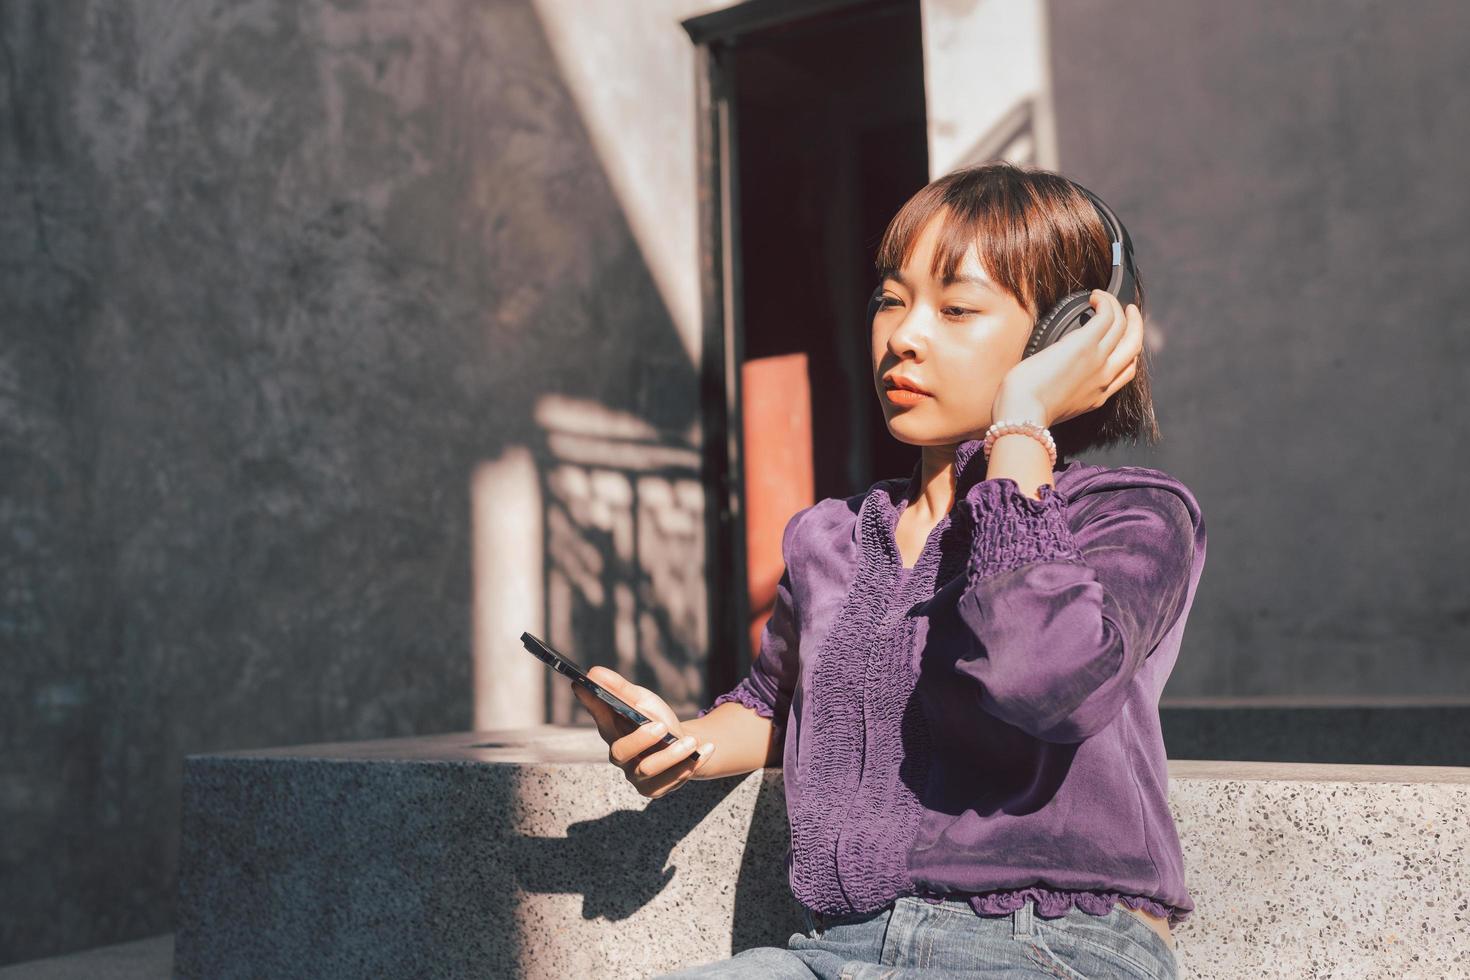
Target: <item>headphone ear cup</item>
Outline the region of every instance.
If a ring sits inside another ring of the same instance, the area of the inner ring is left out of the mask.
[[[1023,358],[1038,352],[1084,324],[1084,316],[1093,312],[1090,305],[1091,289],[1071,293],[1062,298],[1048,313],[1039,320],[1028,341]]]

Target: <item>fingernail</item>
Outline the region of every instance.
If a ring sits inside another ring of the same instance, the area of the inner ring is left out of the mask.
[[[706,756],[710,754],[714,747],[712,742],[706,742],[700,747],[699,752],[701,756]]]
[[[650,733],[656,735],[660,735],[664,733],[666,729],[666,725],[658,720],[650,724],[649,729]]]
[[[680,750],[692,749],[695,741],[692,736],[687,736],[680,740],[677,746]]]

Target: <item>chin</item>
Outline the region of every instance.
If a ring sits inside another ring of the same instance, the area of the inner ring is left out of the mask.
[[[919,446],[932,443],[933,439],[920,428],[910,424],[905,424],[905,419],[902,413],[897,413],[887,419],[887,428],[891,436],[899,442]]]

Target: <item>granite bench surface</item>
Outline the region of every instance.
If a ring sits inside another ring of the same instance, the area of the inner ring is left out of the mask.
[[[607,748],[592,728],[545,727],[192,755],[186,759],[175,971],[180,977],[575,976],[647,977],[758,945],[782,945],[801,922],[785,874],[788,833],[780,768],[690,784],[659,800],[644,799],[607,763]],[[1470,978],[1470,768],[1170,760],[1170,803],[1183,845],[1195,916],[1175,929],[1182,976],[1203,978],[1322,977]]]

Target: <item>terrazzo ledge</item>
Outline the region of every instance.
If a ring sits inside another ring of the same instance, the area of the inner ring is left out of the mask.
[[[644,978],[758,945],[783,945],[800,921],[786,878],[787,827],[781,769],[689,784],[659,800],[646,800],[608,763],[606,746],[591,727],[544,727],[195,755],[185,758],[175,961],[177,977],[387,977]],[[1181,976],[1190,978],[1343,977],[1470,978],[1470,768],[1170,760],[1170,804],[1181,838],[1195,914],[1175,930]]]

